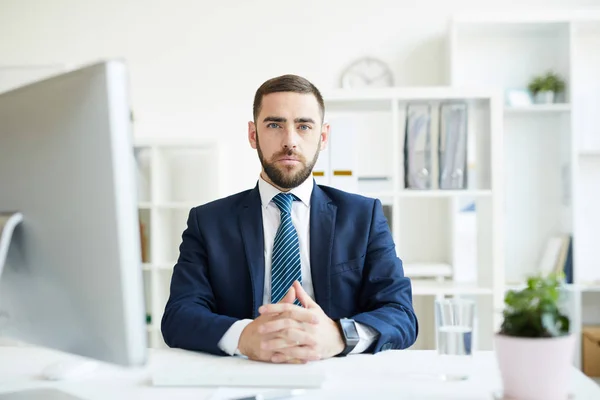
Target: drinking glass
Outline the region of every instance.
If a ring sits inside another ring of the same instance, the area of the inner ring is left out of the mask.
[[[475,321],[475,302],[467,299],[454,298],[450,299],[436,299],[435,305],[436,339],[438,356],[442,373],[442,378],[446,380],[461,380],[468,379],[471,372],[473,353],[473,336]]]

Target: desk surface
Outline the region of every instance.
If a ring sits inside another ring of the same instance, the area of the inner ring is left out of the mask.
[[[469,380],[457,382],[443,382],[434,375],[440,366],[434,351],[387,351],[374,355],[358,355],[315,362],[304,366],[291,366],[323,371],[327,377],[322,389],[311,391],[297,399],[375,398],[380,399],[456,399],[467,400],[492,399],[501,386],[493,352],[480,352],[475,355],[473,373]],[[142,368],[129,369],[103,364],[90,376],[77,380],[56,382],[43,380],[39,372],[46,366],[53,362],[78,358],[71,355],[33,347],[0,347],[0,393],[30,388],[53,387],[85,399],[175,399],[213,400],[227,398],[231,395],[245,395],[262,391],[255,389],[170,388],[152,387],[152,374],[165,367],[183,371],[211,360],[211,356],[171,349],[150,351],[148,364]],[[600,387],[573,367],[571,384],[574,399],[600,399]],[[251,361],[243,360],[259,369],[266,364],[257,365]],[[231,362],[240,363],[240,358],[229,358]],[[219,362],[227,362],[227,357]]]

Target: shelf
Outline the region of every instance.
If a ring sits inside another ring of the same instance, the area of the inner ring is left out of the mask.
[[[493,194],[491,190],[415,190],[407,189],[399,192],[399,197],[416,198],[435,198],[458,197],[489,197]]]
[[[597,283],[593,284],[579,284],[577,285],[578,289],[582,292],[599,292],[600,294],[600,283]]]
[[[412,290],[413,296],[438,295],[493,295],[493,289],[479,286],[475,283],[462,283],[449,281],[445,282],[438,282],[413,279],[412,282]]]
[[[183,148],[200,148],[213,149],[218,147],[219,143],[217,140],[201,138],[194,136],[185,137],[185,136],[180,137],[160,136],[155,137],[147,136],[136,136],[134,139],[134,147],[139,148],[151,147],[164,148],[172,147]]]
[[[581,292],[583,291],[587,292],[600,291],[600,284],[596,285],[590,285],[570,284],[566,284],[562,287],[566,290],[570,292]],[[516,283],[512,282],[510,283],[506,283],[504,287],[506,293],[510,290],[521,290],[526,287],[526,283]]]
[[[596,150],[581,150],[578,152],[579,156],[586,157],[600,157],[600,149]]]
[[[164,203],[159,203],[155,205],[159,209],[185,210],[190,210],[200,204],[199,202],[162,202]]]
[[[555,103],[551,104],[534,104],[527,106],[505,106],[505,115],[524,114],[542,114],[555,113],[570,112],[572,106],[568,103]]]
[[[380,199],[383,198],[389,198],[394,196],[394,192],[392,191],[384,191],[380,192],[360,192],[360,195],[367,197]]]
[[[145,271],[157,270],[162,271],[167,271],[172,270],[174,266],[177,262],[175,261],[171,263],[143,263],[141,268]]]
[[[516,13],[509,11],[501,11],[487,12],[483,11],[467,12],[461,13],[453,17],[454,24],[530,24],[541,25],[551,23],[562,23],[600,19],[600,10],[592,10],[586,9],[584,10],[561,10],[537,11],[524,11]]]
[[[345,103],[371,101],[418,101],[451,100],[490,99],[490,95],[499,95],[500,92],[491,90],[476,88],[431,87],[423,88],[415,88],[394,87],[390,88],[373,88],[353,90],[347,89],[336,89],[323,94],[325,103],[332,103],[334,102]]]
[[[402,198],[440,198],[463,197],[492,197],[492,190],[417,190],[407,189],[396,192],[391,191],[377,192],[360,192],[361,195],[374,198],[387,198],[395,196]]]
[[[427,278],[443,278],[452,276],[452,268],[450,264],[444,263],[407,263],[403,265],[404,272],[406,276],[412,279]]]

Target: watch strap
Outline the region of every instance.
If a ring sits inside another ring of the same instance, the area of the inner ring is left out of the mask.
[[[344,349],[336,356],[341,357],[349,355],[359,342],[359,338],[357,329],[355,321],[351,319],[343,318],[335,321],[340,331],[343,340],[345,345]]]

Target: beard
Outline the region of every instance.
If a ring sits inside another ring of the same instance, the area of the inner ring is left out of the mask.
[[[286,166],[278,167],[274,162],[270,162],[266,160],[261,150],[257,133],[257,138],[256,142],[259,159],[264,170],[271,182],[281,188],[287,189],[291,189],[296,187],[303,183],[310,175],[318,159],[319,151],[317,150],[311,161],[307,164],[305,157],[291,149],[279,152],[273,155],[272,159],[278,159],[287,156],[293,156],[298,159],[301,165],[300,169],[294,172],[293,166]],[[319,143],[317,149],[319,149],[321,144],[321,139],[319,139]]]

